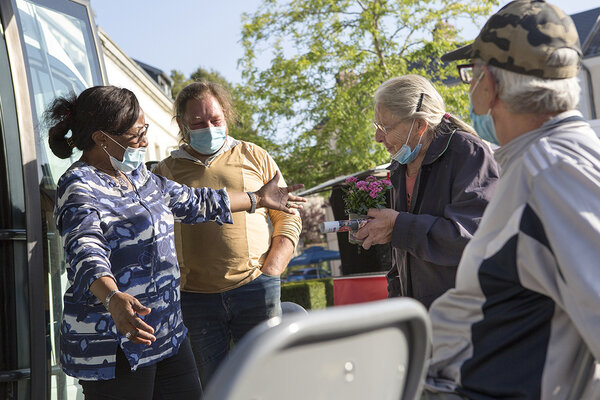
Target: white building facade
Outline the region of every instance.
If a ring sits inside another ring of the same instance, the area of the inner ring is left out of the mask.
[[[159,161],[169,156],[171,151],[179,146],[178,128],[173,116],[173,101],[169,92],[165,87],[161,87],[136,62],[125,54],[110,38],[105,32],[98,28],[98,32],[102,50],[108,84],[129,89],[135,94],[145,114],[146,121],[149,125],[148,136],[148,150],[146,154],[146,161]]]

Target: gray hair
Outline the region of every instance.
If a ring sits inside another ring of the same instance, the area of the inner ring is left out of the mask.
[[[486,65],[497,81],[499,98],[507,104],[509,110],[514,113],[549,113],[560,112],[575,109],[579,101],[581,89],[577,77],[562,79],[546,79],[520,74],[492,66]],[[556,51],[548,58],[547,66],[559,66],[572,65],[579,62],[579,56],[576,51],[568,48],[563,48]]]
[[[374,96],[375,104],[384,107],[395,115],[399,120],[414,119],[423,119],[427,124],[428,133],[434,133],[438,131],[437,127],[441,124],[446,113],[444,101],[440,94],[434,87],[429,80],[419,75],[405,75],[399,77],[391,78],[380,85],[377,89]],[[449,118],[451,124],[460,129],[475,134],[473,128],[461,120],[451,115]]]

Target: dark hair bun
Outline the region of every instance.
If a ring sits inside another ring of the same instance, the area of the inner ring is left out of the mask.
[[[72,154],[72,148],[65,137],[71,128],[71,118],[76,98],[75,94],[71,93],[70,95],[63,97],[56,98],[45,111],[44,116],[44,120],[47,125],[52,126],[49,130],[49,144],[50,148],[55,155],[62,159],[69,158]]]
[[[55,155],[60,158],[63,159],[69,158],[73,154],[73,149],[65,136],[70,131],[67,121],[62,121],[53,126],[49,131],[49,144],[50,148]]]
[[[57,98],[49,105],[44,114],[44,121],[49,128],[49,145],[53,153],[58,157],[64,159],[71,156],[75,147],[84,151],[92,149],[95,145],[92,135],[97,131],[102,131],[118,135],[126,131],[134,125],[141,111],[136,97],[130,90],[111,86],[96,86],[84,90],[78,97],[73,93],[66,96]],[[71,131],[70,139],[65,137]]]

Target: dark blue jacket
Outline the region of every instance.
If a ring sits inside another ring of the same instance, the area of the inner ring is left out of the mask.
[[[392,200],[393,208],[400,213],[396,220],[391,240],[393,261],[392,268],[388,274],[388,290],[390,297],[409,296],[421,301],[428,308],[434,300],[450,288],[454,287],[456,272],[463,250],[477,228],[492,194],[500,172],[489,148],[478,136],[453,129],[448,124],[442,123],[424,158],[414,187],[410,210],[406,207],[406,166],[392,161],[390,179],[393,185]]]

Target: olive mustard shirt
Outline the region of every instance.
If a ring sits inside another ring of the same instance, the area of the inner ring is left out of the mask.
[[[219,293],[239,287],[253,280],[261,274],[260,270],[268,253],[272,236],[286,236],[296,245],[301,231],[301,220],[299,216],[258,207],[254,214],[242,212],[233,213],[233,225],[200,224],[194,226],[175,223],[175,239],[178,259],[181,272],[181,287],[184,291],[204,293]],[[222,149],[203,163],[192,156],[182,147],[172,152],[171,156],[164,160],[155,167],[154,172],[167,178],[191,187],[227,188],[229,192],[256,191],[274,177],[278,168],[275,162],[264,149],[252,143],[237,140],[228,136]],[[285,182],[281,179],[278,185],[285,186]]]

